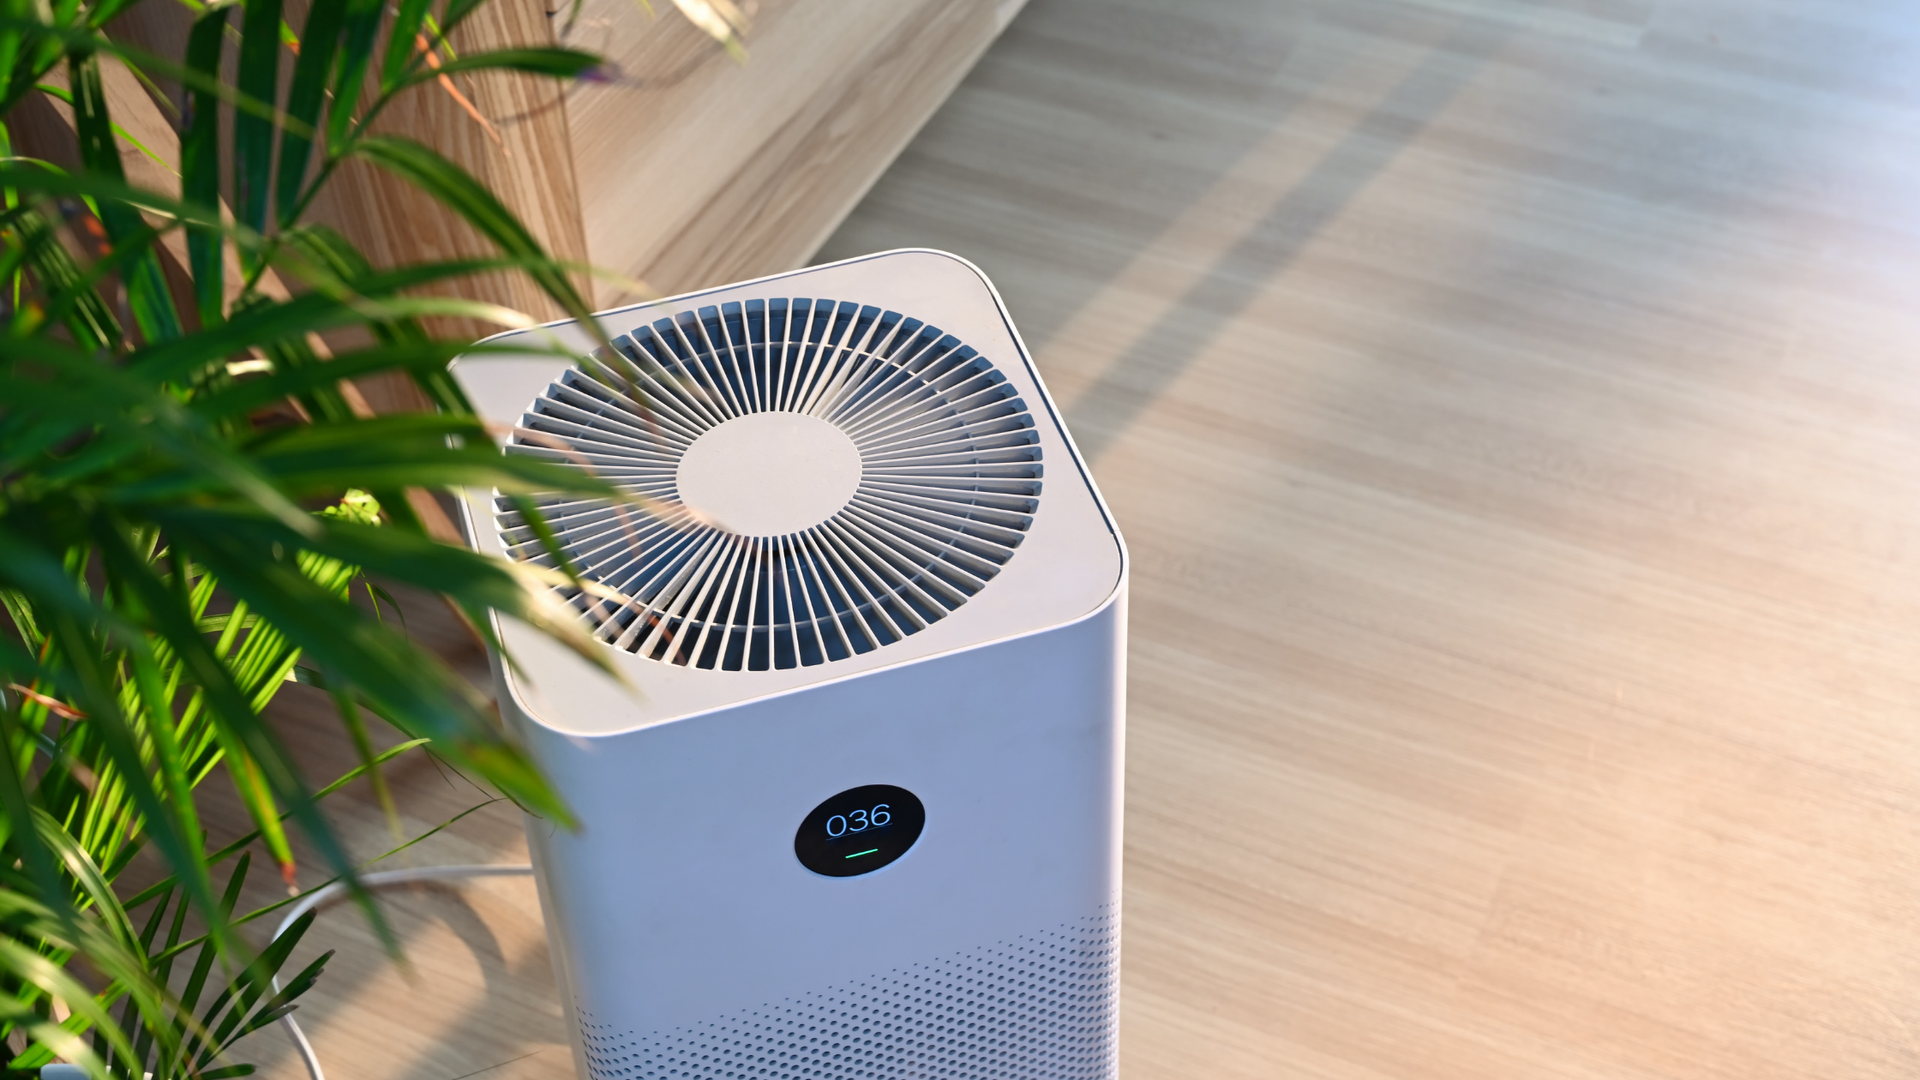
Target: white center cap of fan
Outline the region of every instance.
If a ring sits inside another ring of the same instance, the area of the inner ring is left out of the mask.
[[[804,531],[830,518],[848,503],[861,483],[862,465],[859,450],[848,435],[829,422],[794,412],[759,412],[728,420],[696,437],[682,456],[677,469],[678,494],[683,503],[713,525],[741,536],[779,536]]]

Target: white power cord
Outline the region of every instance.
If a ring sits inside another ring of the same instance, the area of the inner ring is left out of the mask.
[[[478,865],[452,865],[378,872],[362,875],[359,880],[364,887],[373,888],[424,881],[532,875],[532,867],[526,864]],[[277,940],[297,920],[308,912],[345,895],[347,891],[344,882],[334,882],[317,890],[293,906],[272,936]],[[289,1013],[281,1019],[305,1065],[311,1080],[325,1080],[323,1069],[311,1044],[293,1014]],[[280,988],[276,977],[271,982],[276,993]]]

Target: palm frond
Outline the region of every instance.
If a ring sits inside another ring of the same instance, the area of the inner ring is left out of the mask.
[[[568,807],[454,672],[352,599],[356,582],[371,574],[443,593],[464,612],[522,619],[606,668],[606,656],[549,588],[550,571],[486,558],[430,539],[404,493],[476,485],[516,498],[550,490],[621,499],[617,488],[547,462],[502,454],[447,372],[454,356],[502,353],[433,338],[426,320],[449,313],[524,326],[524,314],[419,290],[467,275],[505,270],[524,274],[570,314],[588,314],[573,275],[472,175],[426,146],[369,130],[396,96],[450,75],[497,70],[572,79],[598,62],[574,49],[522,48],[452,54],[444,39],[482,0],[315,0],[295,38],[279,0],[239,0],[200,9],[178,57],[158,56],[107,36],[101,27],[138,0],[0,2],[0,389],[0,738],[0,1036],[27,1040],[11,1071],[65,1058],[95,1075],[243,1076],[227,1055],[236,1040],[285,1014],[324,971],[324,957],[272,988],[307,922],[256,952],[235,929],[280,905],[235,913],[255,849],[293,882],[298,835],[386,932],[319,800],[354,776],[370,776],[391,814],[379,769],[396,754],[425,749],[533,811],[568,823]],[[497,256],[376,269],[338,234],[300,218],[342,164],[357,159],[387,171],[450,209],[498,247]],[[101,65],[110,60],[184,88],[177,191],[130,184]],[[289,680],[317,684],[332,698],[359,765],[317,789],[261,713]],[[14,153],[5,120],[42,83],[55,88],[73,123],[72,170]],[[366,417],[351,381],[381,374],[408,379],[440,408],[438,414]],[[229,778],[252,820],[247,835],[209,850],[199,786],[218,772]],[[143,850],[166,863],[164,880],[127,896],[119,876]],[[366,712],[410,737],[376,753]],[[335,353],[327,338],[345,330],[359,343]]]

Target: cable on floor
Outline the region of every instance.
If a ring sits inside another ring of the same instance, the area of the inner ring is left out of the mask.
[[[532,875],[532,866],[525,864],[469,865],[452,865],[377,872],[360,876],[360,883],[368,889],[416,882]],[[272,936],[277,940],[300,916],[347,894],[345,882],[333,882],[313,892],[292,907]],[[280,1023],[284,1025],[312,1080],[325,1080],[324,1072],[314,1049],[292,1012],[281,1018]],[[281,987],[275,977],[272,988],[277,992]]]

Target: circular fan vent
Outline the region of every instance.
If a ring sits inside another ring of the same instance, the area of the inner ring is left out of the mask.
[[[568,559],[598,590],[562,589],[603,641],[667,663],[728,671],[782,669],[846,659],[901,640],[952,612],[983,588],[1012,555],[1032,520],[1041,486],[1041,449],[1028,408],[989,361],[951,335],[900,313],[844,302],[784,297],[702,308],[641,326],[566,374],[535,402],[507,450],[586,468],[647,500],[648,508],[558,497],[534,499]],[[524,518],[504,500],[497,509],[500,532],[511,556],[551,567],[555,561]]]

